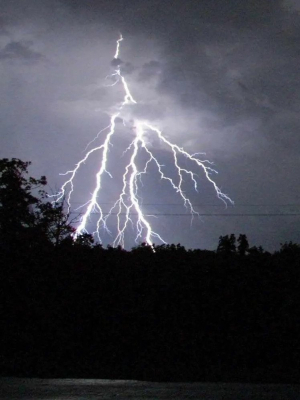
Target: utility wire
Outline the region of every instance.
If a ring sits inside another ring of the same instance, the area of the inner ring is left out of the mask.
[[[228,203],[227,208],[248,207],[300,207],[300,203],[292,203],[290,204],[232,204],[234,205],[229,204]],[[183,206],[183,204],[181,203],[144,203],[140,205],[143,206]],[[193,204],[194,207],[218,207],[225,208],[224,204]],[[101,205],[112,205],[115,203],[111,202],[101,202]],[[73,202],[72,200],[72,204],[83,204],[79,202]]]
[[[150,216],[183,216],[187,217],[192,218],[203,216],[208,217],[212,217],[216,216],[220,217],[279,217],[283,217],[300,216],[300,213],[243,213],[227,213],[229,214],[223,213],[196,213],[192,214],[182,213],[145,213],[145,215]],[[124,216],[128,213],[119,213],[115,212],[109,214],[108,212],[106,213],[112,216],[115,215]],[[80,214],[80,212],[70,211],[69,214]],[[138,213],[129,213],[130,216],[138,216]],[[99,213],[91,212],[90,215],[99,215]],[[106,214],[105,212],[102,214]]]

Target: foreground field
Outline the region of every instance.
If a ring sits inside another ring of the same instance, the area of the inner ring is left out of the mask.
[[[295,400],[300,398],[300,385],[269,385],[210,383],[156,383],[133,381],[111,380],[73,379],[54,379],[52,380],[40,379],[0,378],[1,394],[1,400],[13,399],[17,400],[24,399],[31,399],[40,400],[49,399],[53,400],[104,399],[118,398],[123,399],[174,399],[229,400],[231,399],[250,400]]]

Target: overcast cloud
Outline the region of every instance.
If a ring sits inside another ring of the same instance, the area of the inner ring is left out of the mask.
[[[235,206],[227,208],[215,196],[213,189],[200,177],[199,193],[186,189],[200,212],[206,214],[244,214],[240,216],[204,216],[190,224],[190,218],[183,216],[161,217],[152,221],[156,229],[168,243],[181,243],[187,247],[216,248],[219,235],[246,233],[251,243],[273,251],[282,242],[290,240],[300,242],[299,216],[279,216],[275,214],[300,213],[300,129],[300,2],[296,0],[272,1],[177,1],[142,0],[136,1],[18,0],[0,1],[0,157],[15,157],[32,161],[32,175],[47,175],[52,190],[56,191],[65,180],[59,173],[69,170],[82,158],[85,147],[109,122],[109,117],[122,99],[122,87],[110,87],[116,41],[121,31],[124,37],[120,54],[121,68],[139,105],[127,109],[125,121],[118,121],[119,142],[114,149],[117,156],[108,167],[116,180],[107,179],[108,185],[103,196],[103,203],[115,202],[120,180],[121,154],[133,134],[128,127],[136,119],[147,119],[164,131],[166,137],[191,152],[204,152],[219,173],[215,178],[221,189],[235,201]],[[171,190],[160,183],[154,170],[153,177],[148,177],[142,193],[146,213],[185,213],[184,207],[177,205],[181,202]],[[95,171],[95,159],[88,163],[77,181],[78,192],[74,196],[74,207],[87,201],[86,193],[91,193]],[[147,140],[168,165],[172,155],[150,134]],[[134,245],[132,234],[129,230],[128,246]],[[112,238],[105,237],[103,242],[110,243]],[[98,145],[105,138],[99,134]],[[267,217],[254,214],[272,214]]]

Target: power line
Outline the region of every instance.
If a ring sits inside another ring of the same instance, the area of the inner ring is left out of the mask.
[[[218,213],[197,213],[193,214],[181,213],[148,213],[144,215],[151,216],[182,216],[192,218],[203,216],[208,217],[265,217],[283,217],[300,216],[300,213],[246,213]],[[124,212],[122,213],[116,213],[118,212],[110,213],[102,213],[104,214],[114,216],[124,216],[128,215],[132,217],[139,215],[136,213],[132,213],[128,214]],[[100,215],[99,213],[95,212],[91,212],[90,215]],[[70,211],[70,214],[78,214],[78,212],[74,211]]]
[[[227,208],[248,207],[300,207],[300,203],[292,203],[290,204],[233,204],[229,204],[228,203]],[[140,205],[143,206],[181,206],[182,208],[183,204],[181,203],[144,203]],[[193,204],[194,207],[217,207],[226,208],[223,204]],[[111,202],[101,202],[101,205],[112,205],[115,203]],[[72,204],[83,204],[79,202],[73,202],[72,200]]]

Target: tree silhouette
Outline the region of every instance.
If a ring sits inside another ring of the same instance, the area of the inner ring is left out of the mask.
[[[0,160],[0,242],[2,247],[8,251],[15,250],[20,247],[25,247],[32,248],[46,243],[57,245],[64,239],[72,234],[74,230],[70,223],[68,214],[64,213],[63,203],[55,203],[47,201],[47,195],[44,188],[47,183],[45,175],[38,179],[28,176],[28,168],[31,163],[22,161],[17,158]]]
[[[217,248],[217,252],[220,253],[228,255],[233,254],[236,252],[236,238],[234,234],[222,236],[219,237],[219,243]]]
[[[247,237],[245,234],[240,234],[237,240],[238,244],[237,248],[238,252],[239,255],[244,256],[248,250],[249,249],[249,245]]]
[[[283,243],[280,250],[271,254],[259,247],[250,247],[245,234],[220,236],[217,251],[195,249],[187,250],[180,244],[149,245],[144,242],[128,252],[121,247],[94,245],[92,235],[86,234],[77,237],[62,204],[50,202],[44,189],[46,182],[45,176],[37,180],[27,175],[29,163],[16,159],[0,161],[0,348],[0,376],[109,378],[118,379],[207,381],[300,382],[300,330],[299,317],[300,245],[292,242]]]
[[[69,237],[75,232],[75,228],[70,224],[73,223],[69,221],[69,214],[64,212],[64,203],[62,202],[59,203],[55,202],[41,202],[35,212],[35,223],[36,231],[40,233],[47,238],[47,240],[56,246],[60,244],[64,240]],[[84,239],[81,241],[88,241],[84,234]]]
[[[40,198],[33,195],[34,190],[42,198],[44,194],[43,188],[46,184],[46,178],[43,176],[39,179],[27,177],[30,162],[24,162],[18,159],[14,158],[10,160],[6,159],[0,160],[0,241],[5,248],[9,248],[12,243],[24,240],[24,235],[27,229],[34,227],[35,223],[35,218],[34,209],[39,206],[41,202]]]

